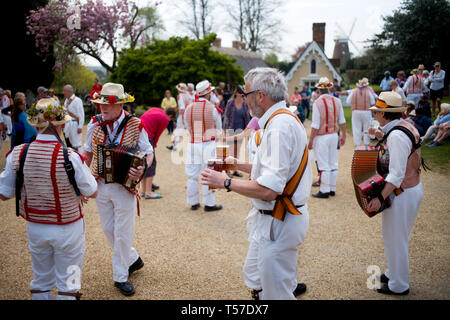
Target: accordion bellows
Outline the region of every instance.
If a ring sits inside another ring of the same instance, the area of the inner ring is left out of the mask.
[[[122,145],[114,146],[109,146],[97,145],[98,163],[98,174],[104,178],[106,184],[111,183],[118,183],[124,186],[128,191],[133,191],[139,181],[133,180],[129,177],[129,172],[130,168],[135,168],[145,165],[146,157],[146,153],[140,151],[136,148]]]
[[[351,172],[355,193],[358,203],[364,212],[370,217],[371,217],[382,211],[390,206],[390,201],[388,197],[377,212],[368,212],[367,207],[369,202],[380,194],[385,184],[384,178],[381,175],[377,174],[377,162],[379,149],[369,146],[355,147],[352,163]]]

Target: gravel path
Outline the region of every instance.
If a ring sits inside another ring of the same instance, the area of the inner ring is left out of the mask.
[[[224,205],[224,210],[211,213],[190,211],[185,202],[185,188],[186,178],[183,164],[176,165],[171,162],[170,152],[163,147],[169,143],[169,137],[163,133],[157,151],[158,167],[155,181],[164,197],[160,200],[141,200],[141,216],[136,218],[135,246],[145,263],[145,267],[131,276],[131,282],[135,285],[136,293],[132,298],[124,298],[113,285],[111,261],[112,252],[102,231],[95,201],[91,200],[85,208],[86,238],[86,253],[83,273],[82,290],[84,299],[250,299],[250,294],[243,282],[242,269],[248,247],[245,218],[250,208],[250,200],[233,193],[217,191],[217,203]],[[422,173],[425,196],[412,232],[410,253],[411,291],[407,297],[393,297],[381,295],[367,288],[366,283],[368,276],[367,269],[368,265],[379,265],[382,271],[386,268],[381,233],[381,215],[368,219],[357,205],[350,176],[350,165],[352,157],[352,141],[349,135],[346,146],[339,152],[340,169],[336,197],[328,200],[309,198],[310,224],[306,239],[300,248],[299,261],[299,280],[308,284],[308,291],[300,299],[450,299],[450,252],[449,248],[450,204],[448,197],[450,191],[449,176],[433,172]],[[29,283],[32,278],[31,260],[28,248],[25,221],[16,217],[14,199],[1,203],[0,246],[0,299],[30,299]],[[7,147],[5,142],[1,152],[0,168],[4,167],[4,157]]]

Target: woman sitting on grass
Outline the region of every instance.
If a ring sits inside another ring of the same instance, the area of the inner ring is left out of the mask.
[[[441,112],[439,113],[437,118],[434,122],[434,124],[429,127],[426,133],[422,138],[423,141],[433,138],[438,132],[440,125],[444,124],[450,121],[450,104],[444,102],[441,106]],[[427,144],[427,146],[430,146],[435,144],[435,143],[434,139],[431,143]],[[439,142],[441,144],[443,140]]]

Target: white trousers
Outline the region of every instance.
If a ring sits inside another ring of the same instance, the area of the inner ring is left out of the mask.
[[[58,225],[44,224],[28,222],[27,226],[28,240],[32,261],[33,279],[30,284],[30,290],[49,291],[44,293],[36,293],[32,294],[32,300],[52,300],[53,296],[51,291],[55,284],[59,292],[76,292],[81,288],[74,288],[77,283],[81,286],[81,273],[85,251],[85,231],[84,220],[82,218],[76,222],[64,225]],[[57,295],[57,300],[74,300],[75,297]],[[71,268],[79,269],[79,273],[74,272]],[[72,278],[80,276],[76,280]]]
[[[408,101],[412,101],[414,102],[416,107],[419,105],[419,102],[422,95],[421,93],[415,93],[411,94],[408,94],[406,98],[408,103]]]
[[[79,150],[77,151],[81,151],[78,149],[81,148],[82,144],[82,133],[77,133],[78,129],[78,125],[77,121],[75,121],[71,120],[65,124],[64,130],[64,134],[69,140],[73,148]]]
[[[113,280],[117,282],[124,282],[128,280],[128,269],[139,257],[135,249],[132,247],[134,238],[135,224],[136,200],[136,196],[127,191],[124,187],[117,183],[105,184],[103,179],[99,179],[98,184],[98,194],[96,201],[102,225],[103,230],[113,251],[112,265],[113,269]]]
[[[422,183],[412,188],[405,189],[402,194],[393,198],[391,207],[385,210],[382,214],[382,224],[383,242],[388,268],[384,274],[390,279],[388,285],[390,290],[397,293],[403,292],[409,288],[409,258],[408,254],[411,231],[421,203],[424,193]]]
[[[209,142],[199,143],[188,143],[186,153],[185,171],[188,177],[187,186],[187,204],[191,206],[199,203],[199,178],[202,171],[206,169],[208,160],[216,158],[216,144],[214,140]],[[209,190],[208,186],[201,185],[203,200],[203,205],[208,206],[215,206],[215,194],[213,190]]]
[[[243,270],[244,282],[249,288],[257,290],[263,289],[259,294],[260,300],[294,300],[296,299],[293,293],[297,286],[298,261],[298,246],[304,241],[307,231],[309,223],[309,215],[306,205],[300,209],[303,215],[295,215],[287,213],[284,221],[277,220],[269,216],[258,213],[256,225],[258,236],[254,237],[250,236],[250,244],[244,266]],[[264,227],[268,224],[268,228]]]
[[[1,118],[2,116],[3,121],[7,128],[6,134],[7,134],[5,141],[9,141],[9,136],[12,132],[12,121],[11,116],[10,116],[0,113]],[[0,138],[1,140],[1,136]]]
[[[327,193],[331,191],[336,191],[336,185],[338,173],[338,151],[337,149],[339,138],[337,133],[316,136],[313,143],[314,155],[316,159],[318,167],[321,172],[321,178],[320,191],[323,193]]]
[[[368,146],[370,143],[370,139],[368,135],[363,133],[369,129],[370,123],[372,116],[371,111],[357,110],[352,110],[352,131],[354,143],[355,146],[360,146],[362,137],[364,141],[364,145]]]

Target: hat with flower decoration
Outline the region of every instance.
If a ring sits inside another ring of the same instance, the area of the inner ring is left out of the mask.
[[[44,98],[39,100],[28,109],[25,111],[28,116],[27,121],[33,126],[39,128],[47,128],[50,123],[54,126],[60,126],[71,120],[71,118],[68,114],[66,108],[58,104],[56,100],[52,98]]]
[[[94,100],[91,100],[92,103],[105,104],[122,104],[132,102],[135,100],[134,97],[124,92],[124,88],[122,84],[110,83],[105,83],[102,88],[102,90],[98,93],[94,93],[93,96]]]
[[[326,77],[321,77],[319,81],[315,86],[315,87],[320,89],[329,91],[333,86],[333,83],[329,81],[330,80]]]

